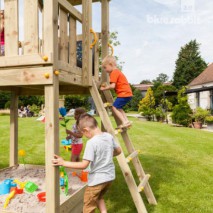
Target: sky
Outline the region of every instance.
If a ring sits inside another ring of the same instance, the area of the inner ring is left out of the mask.
[[[110,31],[113,32],[118,31],[118,39],[121,43],[121,45],[115,48],[115,55],[118,56],[120,61],[125,62],[122,70],[131,84],[136,84],[145,79],[153,80],[161,73],[167,74],[171,81],[175,68],[175,62],[181,47],[193,39],[195,39],[201,44],[200,47],[201,55],[207,63],[212,63],[213,49],[213,32],[212,28],[213,24],[213,1],[207,0],[110,0]],[[100,3],[93,3],[93,27],[96,32],[101,32],[101,7]],[[24,22],[23,17],[20,15],[20,25],[23,29]],[[22,29],[20,31],[20,37],[23,37]],[[20,5],[23,5],[23,0],[20,0]],[[3,0],[0,0],[2,8]],[[82,10],[79,6],[78,10]]]
[[[161,73],[167,74],[172,79],[175,68],[175,64],[180,48],[191,40],[196,39],[201,45],[200,47],[201,55],[207,63],[211,63],[213,54],[213,32],[212,28],[213,24],[213,1],[205,0],[121,0],[112,0],[110,3],[110,32],[118,31],[118,39],[121,43],[121,46],[115,48],[115,54],[119,57],[120,61],[124,61],[123,71],[130,83],[136,84],[145,79],[153,80]],[[93,5],[93,26],[96,31],[100,31],[100,4]]]

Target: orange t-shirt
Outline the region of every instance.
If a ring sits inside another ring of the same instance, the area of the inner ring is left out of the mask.
[[[113,70],[110,74],[110,83],[114,83],[116,84],[115,89],[115,91],[117,95],[117,97],[129,97],[133,96],[131,88],[125,76],[121,71],[116,69],[117,70]]]

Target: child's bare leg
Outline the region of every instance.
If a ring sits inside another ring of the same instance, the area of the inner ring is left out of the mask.
[[[102,198],[103,199],[99,199],[97,203],[98,205],[98,207],[101,213],[107,213],[107,211],[104,199]]]
[[[120,109],[119,111],[116,107],[112,106],[113,113],[117,116],[122,123],[123,124],[126,122],[124,118],[122,112],[121,114]]]
[[[123,109],[118,109],[121,113],[125,121],[125,123],[129,122],[128,118],[127,118],[126,114]]]

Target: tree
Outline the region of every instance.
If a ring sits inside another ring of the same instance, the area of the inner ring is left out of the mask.
[[[172,115],[171,115],[173,123],[179,124],[185,126],[189,126],[189,125],[191,122],[191,117],[192,111],[188,103],[187,99],[187,95],[185,93],[186,89],[187,88],[183,87],[182,88],[178,93],[178,104],[173,108]]]
[[[142,84],[152,84],[152,81],[147,79],[143,80],[139,83]]]
[[[155,99],[151,87],[147,90],[146,96],[139,102],[139,112],[143,112],[141,113],[149,120],[151,120],[154,114]]]
[[[168,81],[169,80],[169,76],[167,74],[161,73],[160,73],[156,79],[152,81],[155,83],[155,82],[164,83]]]
[[[182,86],[186,86],[203,71],[207,66],[207,64],[201,56],[199,49],[200,45],[196,40],[192,40],[183,47],[181,47],[181,49],[178,55],[178,59],[176,61],[176,66],[175,71],[173,77],[173,84],[176,88],[180,89]]]
[[[142,98],[142,94],[141,91],[135,88],[131,85],[130,84],[133,94],[133,96],[131,101],[126,104],[128,105],[125,105],[124,110],[127,111],[138,111],[139,103],[140,102]]]

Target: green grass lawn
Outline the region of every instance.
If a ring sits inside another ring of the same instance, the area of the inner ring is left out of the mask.
[[[141,149],[140,159],[145,171],[151,175],[150,184],[158,202],[158,206],[152,206],[147,203],[143,194],[143,196],[148,212],[163,213],[213,213],[213,133],[187,128],[175,128],[164,124],[151,122],[142,122],[136,119],[132,119],[134,123],[133,127],[128,131],[136,149]],[[25,161],[30,164],[44,164],[44,123],[35,121],[35,118],[19,118],[19,149],[25,149],[27,154]],[[107,205],[110,213],[133,213],[137,212],[121,172],[115,160],[117,178],[108,194],[106,196]],[[9,152],[9,116],[0,116],[0,168],[8,166]],[[71,156],[61,148],[61,155],[67,159]],[[64,129],[60,128],[60,136],[61,140],[65,136]],[[75,121],[72,118],[70,125]],[[126,155],[126,150],[124,149]]]

